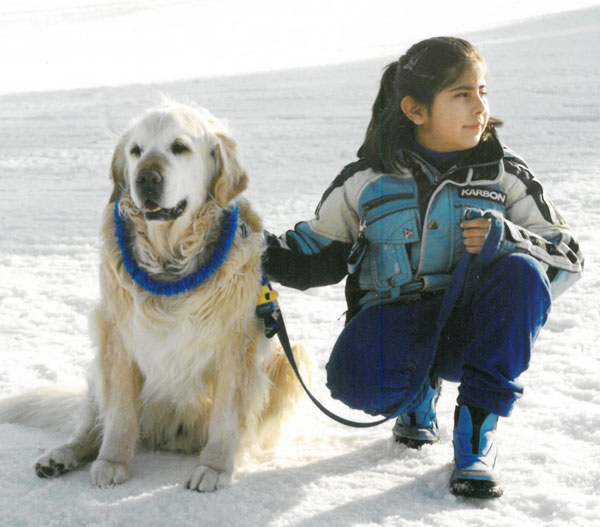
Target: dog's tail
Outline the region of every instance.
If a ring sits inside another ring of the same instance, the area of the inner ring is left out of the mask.
[[[15,395],[0,399],[0,422],[18,424],[42,428],[46,428],[61,432],[69,433],[73,432],[80,413],[80,408],[86,392],[84,388],[76,389],[53,387],[43,387]]]

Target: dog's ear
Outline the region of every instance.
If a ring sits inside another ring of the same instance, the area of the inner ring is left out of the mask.
[[[220,205],[224,207],[247,187],[248,179],[247,175],[240,162],[237,155],[236,144],[232,138],[223,133],[217,133],[216,135],[218,142],[212,150],[212,154],[215,158],[217,168],[215,177],[212,183],[211,192],[214,198]]]
[[[118,199],[123,189],[126,185],[126,162],[124,148],[125,150],[126,137],[124,136],[119,141],[114,152],[111,164],[111,177],[113,184],[113,190],[109,202],[112,203]]]

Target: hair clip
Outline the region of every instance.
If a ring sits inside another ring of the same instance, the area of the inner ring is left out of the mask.
[[[428,48],[429,47],[425,47],[422,49],[414,54],[402,68],[404,70],[412,71],[415,67]]]

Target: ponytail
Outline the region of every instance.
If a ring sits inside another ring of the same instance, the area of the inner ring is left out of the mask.
[[[387,66],[382,76],[380,87],[372,108],[372,116],[368,126],[364,142],[358,151],[358,157],[368,159],[373,170],[377,172],[390,172],[395,162],[395,153],[402,139],[411,128],[411,122],[404,114],[401,108],[401,100],[398,96],[396,86],[396,79],[399,62],[395,61]]]

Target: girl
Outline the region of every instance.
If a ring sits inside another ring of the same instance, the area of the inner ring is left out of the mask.
[[[327,383],[333,397],[370,414],[397,417],[393,432],[398,441],[414,448],[440,440],[435,409],[440,390],[440,378],[460,383],[454,422],[454,465],[450,483],[453,494],[484,498],[501,496],[503,488],[496,464],[495,430],[499,416],[507,417],[523,390],[517,379],[528,366],[532,345],[549,312],[551,300],[578,279],[584,260],[573,234],[523,160],[501,144],[495,129],[502,123],[490,116],[486,93],[487,77],[485,63],[474,46],[459,38],[440,37],[421,41],[385,69],[358,160],[346,166],[326,190],[311,221],[300,223],[279,238],[269,234],[263,269],[271,280],[299,289],[336,283],[346,276],[347,318],[327,365]],[[498,242],[470,291],[463,290],[461,298],[443,320],[440,314],[444,292],[461,257],[466,253],[477,259],[485,245],[493,216],[499,218],[494,231]]]

